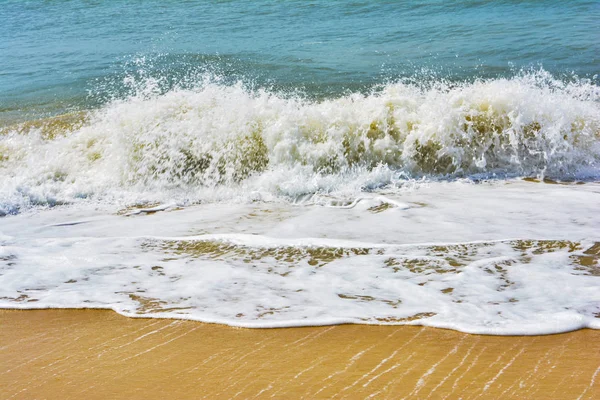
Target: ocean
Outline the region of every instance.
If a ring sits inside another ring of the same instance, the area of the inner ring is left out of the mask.
[[[346,323],[425,325],[481,334],[534,335],[600,327],[600,5],[595,1],[512,0],[418,1],[29,1],[3,0],[0,9],[0,308],[104,308],[130,317],[187,319],[252,328],[329,325]]]

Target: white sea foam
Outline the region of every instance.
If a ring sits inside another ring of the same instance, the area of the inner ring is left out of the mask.
[[[547,334],[585,328],[600,329],[600,241],[599,184],[553,185],[511,180],[478,184],[465,181],[429,182],[410,190],[361,194],[360,201],[346,201],[327,195],[314,195],[296,204],[284,201],[201,204],[181,209],[167,205],[136,213],[129,210],[117,214],[113,206],[83,204],[43,211],[32,210],[0,219],[0,308],[108,308],[128,316],[190,319],[249,327],[277,327],[349,323],[384,324],[419,324],[487,334]]]
[[[419,324],[490,334],[535,334],[560,332],[586,327],[600,329],[600,202],[600,116],[600,90],[588,81],[560,82],[543,72],[456,85],[442,82],[424,85],[395,82],[370,95],[356,94],[320,101],[218,83],[211,78],[192,89],[177,89],[157,95],[148,84],[135,95],[90,112],[4,128],[0,133],[0,308],[86,307],[109,308],[128,316],[182,318],[247,327],[302,326],[340,323]],[[517,179],[528,175],[572,182],[552,185]],[[588,182],[580,186],[572,180],[586,178]]]
[[[258,90],[248,90],[241,84],[226,86],[208,78],[194,90],[175,89],[163,94],[153,94],[152,85],[146,84],[135,96],[113,102],[67,124],[54,120],[5,128],[0,135],[0,212],[12,213],[31,206],[69,203],[90,199],[106,202],[179,202],[188,203],[237,199],[248,200],[298,197],[306,194],[340,192],[356,198],[361,191],[405,183],[408,177],[518,176],[541,175],[562,179],[598,177],[600,153],[600,89],[586,80],[564,84],[542,71],[514,77],[457,84],[439,82],[425,86],[405,83],[389,84],[371,95],[353,94],[330,100],[315,101]]]

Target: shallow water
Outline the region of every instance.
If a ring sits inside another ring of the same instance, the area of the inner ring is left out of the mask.
[[[599,184],[553,185],[513,180],[499,183],[431,182],[407,191],[382,194],[368,193],[349,205],[319,194],[295,204],[285,201],[244,203],[215,203],[180,208],[173,206],[127,209],[117,213],[98,206],[59,207],[52,210],[29,212],[3,219],[0,260],[3,281],[0,306],[8,308],[33,308],[62,307],[109,308],[128,316],[183,318],[247,327],[274,327],[353,323],[388,324],[419,324],[487,334],[545,334],[584,328],[599,328],[600,302],[598,283],[600,278],[597,200],[600,196]]]
[[[0,307],[12,308],[85,307],[113,309],[128,316],[182,318],[250,327],[268,327],[348,323],[427,325],[487,334],[540,334],[600,327],[599,203],[600,189],[600,92],[598,84],[597,2],[510,1],[496,2],[206,2],[202,3],[146,2],[142,8],[117,2],[6,2],[3,6],[0,51],[7,55],[0,78]]]

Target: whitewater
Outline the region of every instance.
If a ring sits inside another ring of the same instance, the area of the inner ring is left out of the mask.
[[[243,83],[219,84],[219,77],[203,76],[194,89],[174,89],[162,94],[153,78],[136,83],[134,95],[89,112],[80,112],[3,128],[0,146],[0,211],[6,215],[34,205],[68,204],[84,199],[122,201],[129,203],[182,201],[190,203],[259,196],[294,199],[305,194],[340,192],[352,197],[363,191],[403,184],[409,179],[524,177],[538,177],[563,180],[597,179],[600,157],[600,89],[590,81],[582,79],[565,83],[542,70],[504,79],[477,80],[471,83],[453,83],[440,80],[427,83],[392,83],[368,94],[355,93],[322,101],[308,100],[297,94],[273,93],[263,89],[250,90]]]
[[[0,307],[23,309],[52,308],[105,308],[130,317],[177,318],[254,328],[341,324],[417,324],[484,334],[548,334],[584,328],[600,329],[600,91],[594,81],[576,77],[565,81],[541,69],[516,73],[511,77],[451,81],[437,78],[429,81],[401,80],[382,84],[366,92],[353,92],[321,99],[222,79],[216,74],[203,74],[192,87],[174,87],[164,91],[155,79],[122,83],[136,87],[130,95],[114,99],[97,108],[3,126],[0,137]]]

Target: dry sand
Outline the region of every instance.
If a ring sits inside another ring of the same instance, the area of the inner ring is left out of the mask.
[[[352,325],[306,328],[249,330],[187,321],[126,318],[109,311],[87,310],[60,310],[16,311],[0,310],[0,397],[4,399],[104,399],[289,398],[436,398],[530,398],[587,399],[600,398],[600,331],[583,330],[566,334],[534,337],[503,337],[470,335],[447,330],[417,327],[362,326]]]

